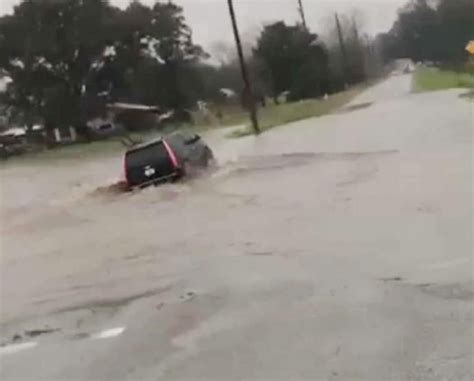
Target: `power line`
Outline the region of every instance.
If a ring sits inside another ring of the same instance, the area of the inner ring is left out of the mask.
[[[348,75],[348,69],[347,54],[343,35],[338,15],[339,14],[335,13],[335,19],[338,36],[343,64],[341,65],[343,66],[344,78],[345,85],[347,85]]]

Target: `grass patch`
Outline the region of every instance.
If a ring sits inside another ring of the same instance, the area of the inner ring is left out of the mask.
[[[259,121],[261,133],[271,128],[304,119],[321,116],[332,112],[350,101],[363,90],[366,86],[358,86],[348,90],[329,96],[327,100],[319,99],[313,99],[277,105],[268,105],[267,107],[259,109]],[[252,134],[253,132],[251,126],[247,125],[246,127],[232,131],[228,136],[236,138]]]
[[[463,72],[447,71],[431,68],[420,68],[415,73],[413,77],[413,90],[417,92],[428,91],[432,91],[453,88],[474,88],[474,74]]]

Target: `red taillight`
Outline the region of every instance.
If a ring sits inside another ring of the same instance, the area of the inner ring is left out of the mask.
[[[127,155],[125,154],[123,158],[122,171],[123,169],[123,180],[125,181],[127,188],[129,184],[128,180],[127,173],[126,157]]]
[[[178,168],[179,166],[178,160],[177,160],[176,156],[171,148],[165,140],[162,140],[163,144],[174,167],[174,168]]]

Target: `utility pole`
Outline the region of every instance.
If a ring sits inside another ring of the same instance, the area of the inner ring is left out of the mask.
[[[345,85],[347,85],[348,75],[348,70],[347,55],[344,40],[340,23],[339,18],[337,13],[335,13],[335,18],[338,36],[343,64],[343,68]]]
[[[233,4],[233,0],[228,0],[228,4],[234,35],[239,59],[242,77],[244,82],[245,89],[244,90],[244,103],[248,103],[252,125],[255,134],[260,134],[260,129],[258,123],[257,112],[254,95],[252,89],[244,56],[241,42],[234,9]]]
[[[302,21],[303,26],[305,30],[308,30],[306,20],[304,9],[303,5],[302,0],[298,0],[299,7],[299,11]]]
[[[359,35],[359,32],[357,23],[355,18],[353,15],[352,20],[352,25],[354,33],[355,43],[356,41],[355,48],[357,49],[357,53],[358,57],[355,58],[359,61],[359,62],[363,71],[362,75],[363,74],[367,80],[368,76],[368,57],[367,50],[363,48],[363,43]]]
[[[352,17],[352,21],[354,33],[354,37],[355,37],[357,45],[358,44],[360,44],[359,35],[359,33],[357,23],[355,17]]]

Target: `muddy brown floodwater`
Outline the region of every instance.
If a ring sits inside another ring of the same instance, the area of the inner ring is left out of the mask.
[[[473,293],[472,257],[473,175],[472,160],[474,108],[454,90],[422,94],[410,94],[411,76],[396,76],[382,82],[360,95],[344,111],[276,128],[257,137],[225,139],[226,131],[211,132],[204,137],[218,158],[218,167],[194,179],[126,194],[114,191],[110,186],[120,180],[121,155],[109,153],[93,159],[12,163],[1,166],[1,308],[0,377],[5,379],[203,379],[207,380],[252,379],[468,380],[473,378]]]
[[[98,264],[104,261],[120,261],[124,252],[124,258],[143,255],[133,253],[150,250],[149,236],[171,230],[179,236],[184,226],[178,221],[171,227],[174,216],[166,217],[173,205],[179,208],[180,196],[183,202],[191,193],[199,193],[204,189],[212,189],[212,182],[242,168],[237,163],[238,156],[251,147],[251,139],[226,139],[229,129],[207,133],[206,139],[215,149],[219,161],[214,167],[201,171],[191,179],[132,192],[122,192],[122,152],[110,153],[99,156],[61,160],[60,154],[58,160],[23,160],[4,163],[0,169],[2,181],[1,191],[2,269],[4,275],[2,283],[3,301],[2,319],[7,320],[24,310],[26,298],[34,294],[39,296],[33,300],[34,310],[54,298],[44,289],[45,281],[53,284],[59,280],[67,284],[71,290],[79,289],[75,283],[73,270],[83,268],[91,277]],[[166,228],[149,231],[157,217]],[[20,287],[14,280],[18,275],[24,279]],[[12,275],[19,269],[21,274]],[[143,248],[139,242],[146,242]],[[31,264],[24,268],[23,263]],[[58,296],[58,300],[66,300]]]

